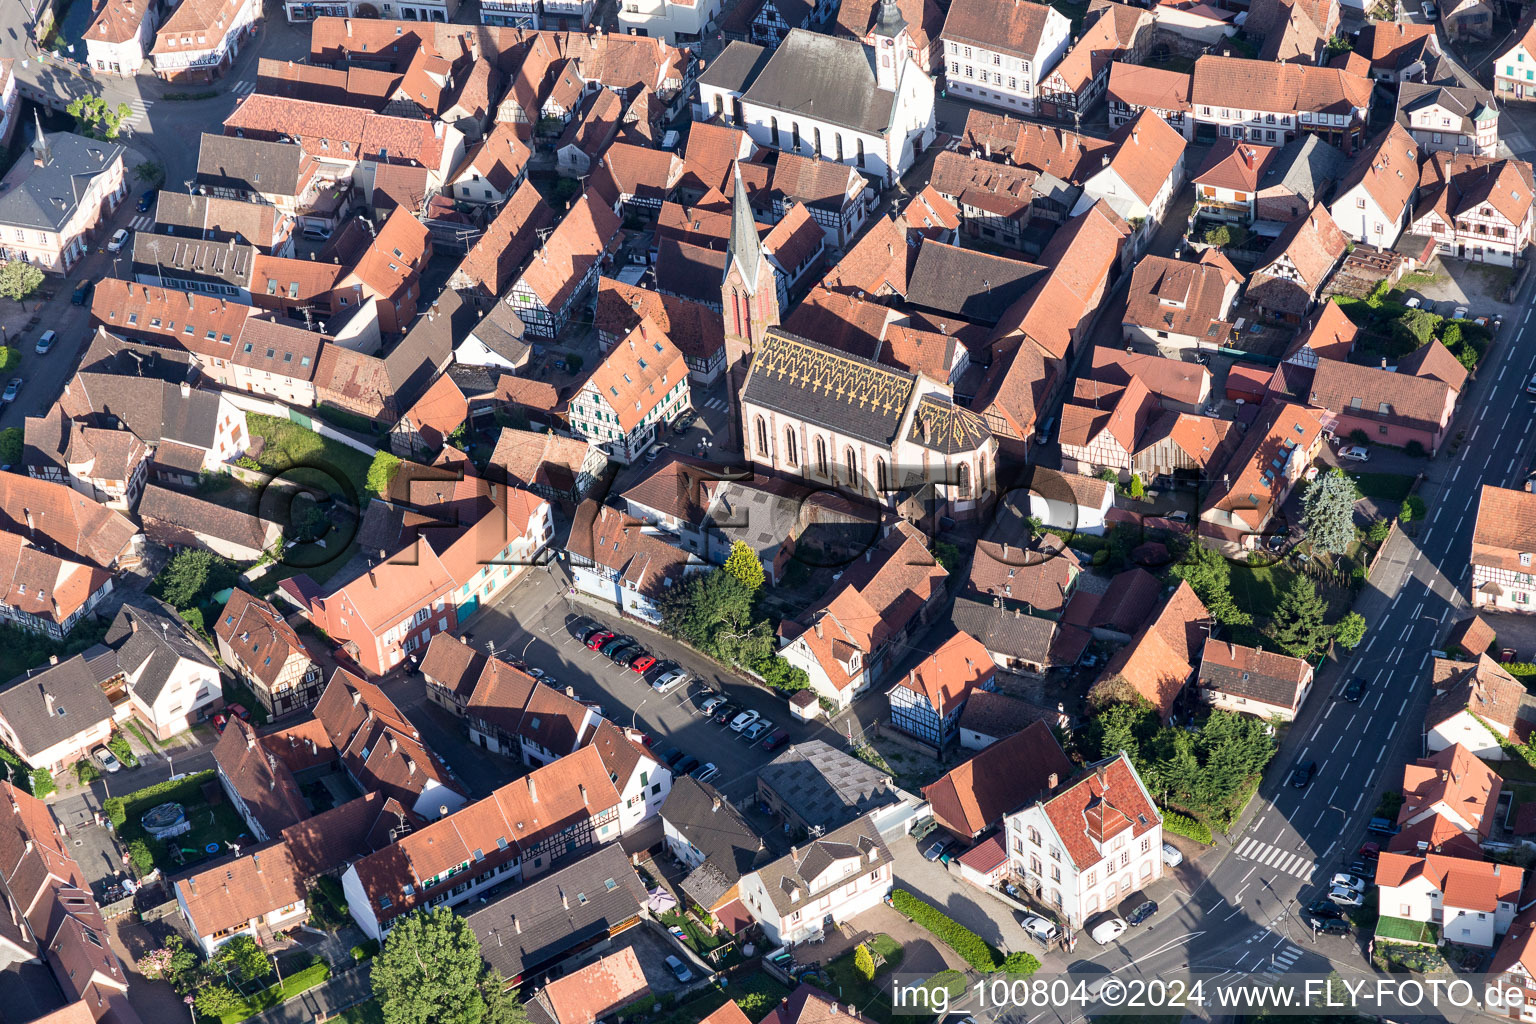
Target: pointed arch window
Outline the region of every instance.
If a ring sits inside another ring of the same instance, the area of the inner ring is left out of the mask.
[[[877,457],[876,462],[876,480],[878,489],[882,492],[888,491],[890,487],[886,462],[883,457]]]
[[[764,418],[760,415],[756,417],[756,428],[758,448],[760,453],[765,456],[769,456],[769,442],[767,426]]]
[[[791,426],[786,429],[785,437],[786,447],[787,462],[789,466],[798,466],[797,436],[795,428]]]
[[[856,453],[852,446],[846,446],[844,456],[844,466],[846,474],[846,483],[851,486],[859,486],[859,479]]]
[[[828,455],[826,443],[823,437],[817,436],[815,444],[815,455],[817,472],[824,477],[828,475]]]
[[[959,498],[965,500],[971,498],[971,477],[969,464],[961,463],[958,468],[958,476]]]

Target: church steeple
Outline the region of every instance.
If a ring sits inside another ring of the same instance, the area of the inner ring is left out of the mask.
[[[903,69],[911,42],[907,23],[898,5],[898,0],[880,0],[877,20],[871,33],[877,54],[876,75],[877,88],[894,93],[899,86]]]
[[[757,287],[761,254],[761,244],[757,231],[755,221],[738,164],[735,168],[735,184],[734,188],[731,235],[728,241],[726,275],[730,275],[732,264],[736,265],[741,280],[748,294],[754,294]]]
[[[51,160],[51,146],[41,126],[38,110],[34,109],[34,113],[36,136],[33,144],[33,148],[36,164],[40,167],[46,166]]]

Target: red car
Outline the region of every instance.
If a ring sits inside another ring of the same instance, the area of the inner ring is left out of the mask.
[[[657,662],[656,658],[648,654],[644,654],[634,660],[629,667],[634,671],[642,674],[655,666]]]
[[[610,640],[614,638],[615,634],[611,632],[598,632],[589,638],[586,643],[587,647],[592,650],[597,650]]]

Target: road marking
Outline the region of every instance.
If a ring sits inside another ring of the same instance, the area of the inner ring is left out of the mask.
[[[1375,635],[1373,634],[1365,649],[1365,653],[1369,653],[1374,644],[1374,640],[1376,639]]]
[[[1331,805],[1336,797],[1338,792],[1338,786],[1335,786],[1328,799],[1327,804]],[[1357,747],[1358,750],[1358,744]]]
[[[1393,722],[1390,727],[1387,739],[1390,740],[1395,730],[1397,722]]]
[[[1240,902],[1244,893],[1246,892],[1249,887],[1245,885],[1234,897],[1234,902]]]
[[[1464,520],[1464,516],[1459,517],[1455,528],[1455,532],[1459,534],[1461,530],[1462,524]]]
[[[1508,368],[1508,364],[1504,364],[1506,365],[1501,369],[1497,379],[1502,382],[1504,375]]]
[[[1360,805],[1363,800],[1365,794],[1362,791],[1357,797],[1353,809],[1354,811],[1358,811]]]
[[[1244,839],[1237,848],[1236,852],[1238,856],[1243,856],[1248,848],[1257,843],[1257,840],[1250,837]]]
[[[1406,710],[1409,701],[1405,698],[1400,709],[1399,715],[1402,715]]]
[[[1424,667],[1430,654],[1426,651],[1421,658],[1419,669],[1421,672]],[[1441,621],[1443,624],[1444,619],[1443,615]]]
[[[1399,592],[1392,602],[1390,608],[1394,611],[1402,596],[1403,592],[1400,588]]]
[[[1480,423],[1482,419],[1485,416],[1488,409],[1488,405],[1484,405],[1480,411],[1478,419]]]
[[[1260,865],[1303,880],[1307,880],[1314,868],[1312,860],[1303,856],[1299,856],[1292,851],[1271,846],[1261,842],[1253,841],[1253,845],[1245,847],[1241,845],[1236,849],[1237,856],[1255,862],[1255,866],[1240,880],[1246,883]],[[1249,888],[1246,884],[1235,899],[1234,903],[1241,899],[1241,892]]]
[[[1378,751],[1377,764],[1380,764],[1384,757],[1385,751],[1385,746]]]
[[[1422,600],[1417,606],[1413,614],[1414,619],[1419,618],[1422,614],[1424,607],[1424,603]]]

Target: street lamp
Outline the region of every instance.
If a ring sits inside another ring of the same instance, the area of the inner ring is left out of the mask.
[[[637,730],[637,721],[638,711],[648,700],[648,696],[638,704],[632,713],[632,730]]]
[[[525,660],[527,651],[536,638],[537,637],[530,637],[521,652],[519,658],[521,660]]]

